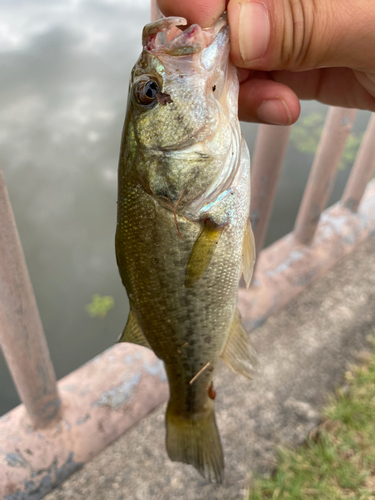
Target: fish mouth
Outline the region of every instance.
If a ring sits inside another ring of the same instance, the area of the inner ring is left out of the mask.
[[[167,17],[144,26],[142,38],[144,63],[139,67],[142,74],[151,67],[163,78],[163,92],[170,93],[173,99],[175,90],[184,86],[188,94],[199,92],[200,101],[205,100],[207,109],[211,110],[210,121],[216,125],[205,125],[195,131],[194,141],[190,135],[188,140],[163,147],[162,151],[184,151],[198,142],[205,141],[215,136],[218,127],[229,123],[228,134],[230,130],[233,139],[230,151],[221,155],[228,154],[214,180],[192,199],[184,200],[180,207],[189,211],[189,218],[193,219],[202,208],[206,207],[205,213],[230,192],[239,167],[241,135],[237,119],[237,102],[238,82],[235,68],[229,58],[229,29],[226,12],[212,27],[203,29],[198,24],[193,24],[184,29],[188,21],[181,17]],[[203,84],[198,86],[194,83],[198,80]],[[219,124],[220,119],[223,124]]]
[[[193,24],[185,29],[181,29],[187,25],[187,19],[180,17],[167,17],[146,25],[143,30],[142,39],[143,49],[156,55],[159,53],[167,54],[171,56],[186,56],[198,53],[209,47],[213,42],[220,31],[225,27],[229,33],[227,18],[227,14],[225,12],[212,27],[203,29],[197,24]]]

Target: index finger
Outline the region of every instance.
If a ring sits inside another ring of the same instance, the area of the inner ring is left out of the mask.
[[[180,16],[187,19],[188,24],[199,24],[202,28],[211,27],[225,10],[227,2],[226,0],[158,0],[158,4],[160,9],[165,16]]]

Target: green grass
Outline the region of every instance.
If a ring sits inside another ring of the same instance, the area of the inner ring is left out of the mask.
[[[248,500],[270,499],[275,500],[310,500],[314,499],[325,500],[363,500],[375,498],[375,352],[371,355],[363,356],[362,365],[347,373],[347,387],[343,390],[339,390],[324,411],[321,425],[311,433],[305,445],[295,450],[280,448],[275,472],[270,478],[256,477],[248,496]]]

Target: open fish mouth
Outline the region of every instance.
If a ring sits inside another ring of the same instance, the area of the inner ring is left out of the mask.
[[[225,12],[214,25],[214,26],[203,30],[199,25],[194,24],[183,30],[182,27],[187,25],[187,19],[180,17],[168,17],[146,25],[143,30],[142,41],[144,50],[151,52],[157,55],[160,53],[167,54],[171,56],[186,56],[198,53],[209,47],[213,42],[220,31],[224,28],[229,32],[227,24],[227,16]]]

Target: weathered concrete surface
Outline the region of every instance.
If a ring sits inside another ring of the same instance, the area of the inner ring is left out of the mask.
[[[163,365],[150,350],[131,344],[118,344],[105,351],[59,381],[59,394],[62,402],[63,418],[46,429],[34,429],[23,405],[20,405],[0,418],[0,500],[39,500],[84,464],[88,462],[141,419],[167,399],[168,395],[168,387]]]
[[[259,353],[262,371],[257,380],[249,381],[233,374],[225,366],[220,370],[215,385],[218,394],[216,400],[217,415],[226,459],[226,478],[222,486],[207,484],[192,467],[169,462],[164,447],[164,406],[144,419],[56,490],[45,497],[48,500],[176,500],[243,500],[253,471],[264,472],[272,470],[275,458],[275,446],[281,442],[301,443],[309,431],[318,423],[320,410],[330,392],[343,382],[348,363],[354,362],[361,350],[368,348],[366,337],[375,324],[375,238],[373,237],[327,275],[309,288],[284,310],[269,319],[265,325],[252,333],[253,343]]]

